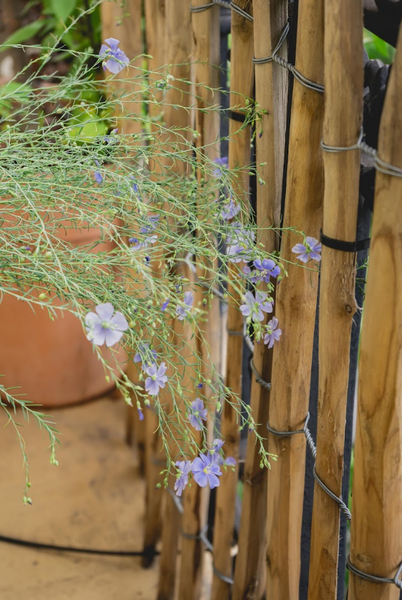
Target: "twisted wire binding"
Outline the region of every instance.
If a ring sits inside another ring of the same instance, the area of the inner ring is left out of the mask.
[[[194,13],[199,13],[211,8],[215,5],[221,6],[225,8],[228,8],[239,14],[248,20],[252,22],[254,20],[252,15],[251,15],[238,6],[233,0],[211,0],[213,1],[203,5],[197,6],[190,6],[190,11]]]
[[[306,438],[308,445],[314,459],[313,474],[314,478],[320,486],[327,494],[330,497],[337,503],[339,508],[345,515],[348,521],[351,521],[351,514],[347,506],[341,497],[339,497],[331,491],[318,475],[316,471],[316,447],[310,431],[308,428],[308,423],[311,415],[308,412],[302,429],[286,431],[278,431],[274,429],[267,422],[267,429],[272,434],[281,437],[285,437],[300,434],[304,434]]]
[[[350,572],[359,577],[365,580],[376,583],[385,583],[394,584],[398,589],[402,590],[402,562],[401,562],[394,578],[388,578],[371,574],[360,570],[356,566],[351,563],[349,555],[347,562],[347,567]]]
[[[377,151],[363,141],[363,129],[359,136],[357,143],[350,146],[333,146],[326,144],[322,139],[321,144],[321,148],[325,151],[331,153],[338,153],[353,150],[361,150],[363,151],[374,159],[374,166],[376,170],[386,175],[400,177],[402,177],[402,168],[393,165],[385,161],[379,157]]]
[[[310,80],[297,70],[296,67],[283,58],[277,55],[287,37],[290,29],[289,23],[287,23],[271,55],[267,57],[259,58],[253,57],[253,63],[257,65],[265,64],[270,62],[274,62],[286,69],[304,86],[312,90],[322,93],[324,92],[324,86],[316,83]]]

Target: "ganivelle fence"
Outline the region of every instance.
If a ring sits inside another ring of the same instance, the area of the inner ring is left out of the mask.
[[[143,566],[151,565],[160,539],[158,600],[200,598],[205,552],[213,553],[213,578],[210,588],[210,599],[329,600],[343,598],[346,567],[348,568],[348,600],[397,600],[402,588],[402,148],[402,37],[388,81],[376,150],[367,143],[363,120],[363,0],[300,0],[289,5],[285,0],[129,0],[103,4],[103,25],[106,35],[117,37],[133,57],[142,53],[140,20],[145,17],[145,47],[153,72],[168,64],[177,84],[166,92],[165,126],[195,127],[199,135],[195,142],[208,147],[209,158],[220,157],[220,118],[218,112],[201,110],[219,102],[221,67],[220,12],[231,14],[229,142],[228,167],[249,166],[255,143],[257,179],[266,183],[256,185],[256,215],[261,227],[260,241],[268,252],[277,251],[289,274],[277,285],[275,307],[284,335],[272,350],[255,342],[250,363],[251,383],[250,402],[256,421],[266,428],[268,450],[279,457],[270,470],[262,470],[255,441],[250,435],[243,457],[240,452],[240,435],[234,407],[224,404],[220,425],[227,455],[239,458],[236,469],[225,472],[211,504],[207,490],[192,485],[179,500],[170,489],[157,488],[163,463],[151,411],[145,424],[135,428],[137,443],[143,451],[147,488]],[[203,333],[210,344],[214,363],[219,369],[223,342],[227,348],[226,385],[241,395],[243,353],[253,342],[244,339],[242,314],[230,303],[223,330],[219,296],[214,298]],[[292,229],[280,237],[266,226],[295,229],[322,241],[321,269],[314,271],[295,265],[291,249],[298,240]],[[359,188],[362,161],[376,170],[373,214],[363,219]],[[357,415],[351,513],[348,501],[352,420],[356,378],[357,382]],[[244,127],[247,98],[254,98],[260,114],[259,132],[252,141],[251,126]],[[362,285],[356,287],[357,271],[370,245],[362,320]],[[199,110],[187,111],[192,96],[179,88],[183,80],[192,80]],[[250,199],[250,180],[245,169],[238,175],[238,193]],[[241,515],[235,528],[239,470],[243,484]],[[350,522],[350,551],[346,560],[346,521]],[[205,351],[197,339],[188,341],[200,355]],[[201,263],[192,277],[207,273]],[[208,505],[214,509],[214,520],[208,519]],[[187,334],[179,323],[178,340]]]

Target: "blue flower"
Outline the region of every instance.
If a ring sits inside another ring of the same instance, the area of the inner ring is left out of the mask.
[[[251,259],[250,254],[253,248],[255,237],[254,232],[244,228],[242,224],[237,222],[232,224],[232,233],[228,235],[227,244],[227,249],[226,254],[230,257],[228,261],[235,263],[242,262],[247,262]]]
[[[203,427],[202,421],[207,421],[207,410],[204,405],[203,401],[199,398],[195,398],[197,399],[191,403],[191,408],[188,417],[190,423],[196,430],[201,431]]]
[[[145,390],[151,395],[157,395],[160,389],[164,388],[167,381],[167,377],[165,374],[167,367],[163,361],[158,369],[156,362],[146,368],[145,371],[148,377],[145,381]]]
[[[191,461],[176,461],[175,465],[178,471],[176,476],[178,476],[174,485],[174,489],[176,492],[177,496],[181,496],[183,491],[188,484],[188,480],[192,465]]]
[[[292,252],[298,255],[297,258],[303,262],[303,263],[307,263],[310,259],[318,262],[321,261],[321,243],[318,242],[318,240],[312,237],[305,237],[304,244],[298,243],[292,248]]]
[[[249,268],[242,270],[247,274],[251,273],[250,281],[254,283],[261,281],[262,282],[269,283],[271,277],[276,278],[280,273],[280,267],[271,259],[264,259],[261,261],[260,259],[256,259],[253,263],[255,270],[251,272]]]
[[[266,324],[266,331],[264,335],[264,344],[268,345],[268,348],[272,348],[276,340],[278,342],[282,333],[281,329],[277,328],[278,324],[278,320],[275,316]]]
[[[227,168],[228,164],[228,157],[224,156],[219,158],[214,159],[214,163],[218,166],[213,171],[213,176],[218,178],[222,176],[223,172],[223,169]]]
[[[149,347],[149,343],[140,343],[138,347],[137,353],[135,354],[133,359],[134,363],[142,362],[142,369],[145,369],[152,364],[157,360],[157,354],[154,349],[150,350]]]
[[[176,314],[178,318],[178,320],[184,320],[187,315],[190,311],[194,301],[194,296],[192,292],[191,291],[189,292],[185,292],[183,301],[185,305],[178,305],[176,308]]]
[[[140,421],[144,420],[144,415],[140,407],[137,407],[139,419]]]
[[[94,177],[97,183],[100,184],[103,182],[103,177],[100,172],[96,171],[94,173]]]
[[[156,242],[157,238],[157,235],[151,235],[153,236],[148,236],[140,240],[137,238],[129,238],[129,243],[131,244],[130,249],[131,251],[135,251],[140,250],[146,248],[150,245],[152,245]]]
[[[212,461],[211,457],[201,453],[200,456],[193,460],[191,469],[197,484],[201,487],[206,487],[208,484],[211,489],[217,488],[220,484],[219,478],[222,474],[219,465]]]
[[[270,313],[273,311],[273,301],[269,299],[267,293],[263,292],[257,291],[255,297],[251,291],[247,291],[243,299],[246,303],[240,306],[240,310],[244,317],[248,317],[252,320],[256,322],[263,321],[264,317],[263,312]]]
[[[236,461],[234,457],[229,457],[225,460],[219,452],[224,444],[224,440],[215,439],[213,443],[213,448],[209,451],[208,455],[214,463],[220,466],[223,465],[235,467],[236,465]]]
[[[168,300],[167,298],[163,303],[161,307],[161,311],[164,312],[169,304],[170,302],[169,298]]]
[[[117,311],[114,315],[114,306],[110,303],[96,305],[95,312],[89,312],[85,318],[85,324],[87,331],[87,339],[97,345],[102,346],[105,342],[108,347],[112,346],[118,342],[129,327],[124,315]]]
[[[233,218],[240,212],[241,208],[239,204],[234,202],[232,198],[230,198],[229,202],[225,203],[222,210],[221,211],[221,218],[225,220],[229,220]]]
[[[117,39],[113,38],[109,38],[105,40],[105,44],[102,44],[100,51],[100,56],[103,60],[103,68],[108,69],[111,73],[116,74],[123,70],[127,66],[129,62],[128,58],[122,50],[118,47],[120,43]]]

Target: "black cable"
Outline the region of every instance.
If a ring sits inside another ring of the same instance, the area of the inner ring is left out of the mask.
[[[37,542],[0,535],[0,542],[26,547],[34,548],[44,550],[52,550],[62,552],[68,552],[99,555],[116,556],[122,556],[139,557],[148,556],[150,552],[140,551],[122,551],[106,550],[83,548],[79,548],[67,546],[62,546]],[[159,555],[160,551],[154,550],[153,555]]]

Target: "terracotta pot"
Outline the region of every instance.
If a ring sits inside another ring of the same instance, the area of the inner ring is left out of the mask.
[[[1,383],[8,387],[20,386],[20,390],[13,390],[17,394],[23,394],[22,398],[48,406],[64,405],[78,403],[101,395],[112,389],[113,384],[106,381],[102,363],[98,360],[91,343],[87,340],[80,322],[76,317],[64,311],[53,322],[49,317],[46,309],[36,308],[34,313],[27,303],[16,299],[5,294],[0,305],[0,330],[1,334],[0,353],[0,365]],[[86,245],[94,242],[100,238],[100,229],[91,229],[83,231],[65,229],[61,236],[74,246]],[[112,250],[115,244],[110,240],[97,246],[97,250]],[[115,364],[109,349],[103,347],[103,356],[111,364]],[[126,358],[126,354],[122,347],[118,347],[118,359],[122,364]]]

